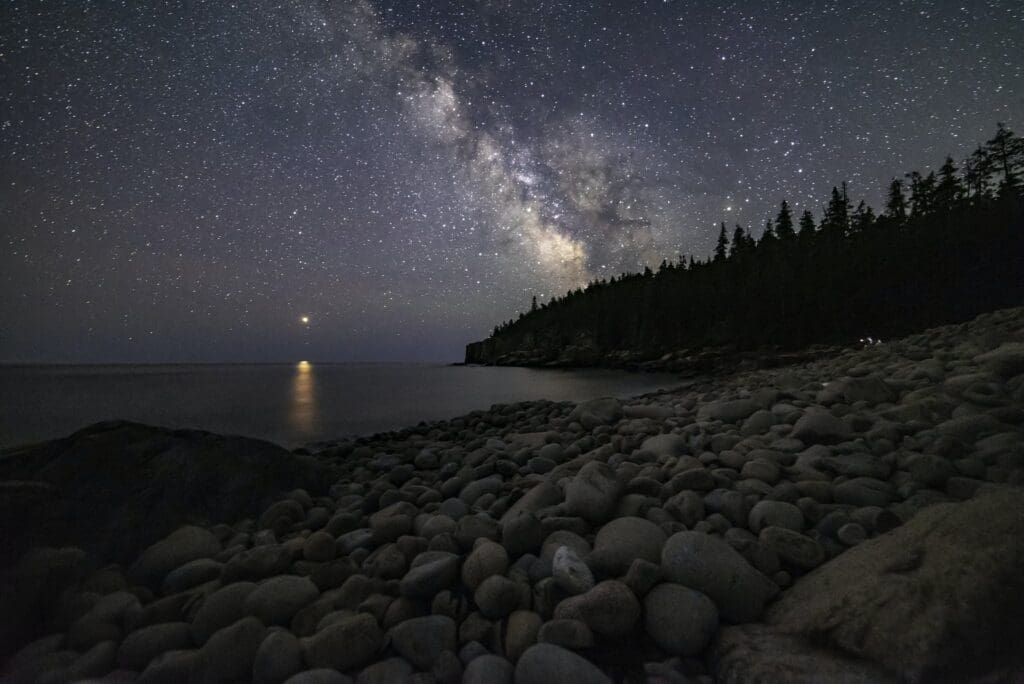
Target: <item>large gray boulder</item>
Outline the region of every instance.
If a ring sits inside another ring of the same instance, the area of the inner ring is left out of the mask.
[[[1024,573],[1024,488],[1001,488],[984,492],[968,502],[936,505],[925,509],[900,528],[856,546],[797,581],[765,614],[766,627],[757,629],[759,642],[773,646],[753,649],[751,633],[723,629],[717,647],[719,676],[726,681],[751,681],[736,672],[770,673],[780,659],[777,651],[783,643],[796,645],[792,651],[813,662],[802,677],[786,676],[787,681],[807,682],[829,680],[820,673],[836,671],[837,663],[859,658],[862,672],[886,671],[893,680],[912,682],[949,681],[1021,681],[1024,674]],[[872,681],[865,677],[848,681]]]

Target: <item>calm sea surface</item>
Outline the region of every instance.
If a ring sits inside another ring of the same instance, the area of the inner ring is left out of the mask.
[[[631,396],[679,384],[676,376],[597,370],[571,371],[418,364],[313,364],[214,365],[0,366],[0,447],[63,436],[86,425],[102,420],[123,419],[171,427],[184,427],[264,438],[289,447],[356,434],[368,434],[433,420],[446,419],[495,404],[540,399],[577,401],[600,396]]]

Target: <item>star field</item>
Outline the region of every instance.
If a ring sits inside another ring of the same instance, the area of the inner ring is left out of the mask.
[[[890,177],[967,156],[1002,121],[1019,132],[1024,126],[1024,9],[1014,1],[708,2],[672,0],[591,3],[542,0],[279,2],[9,2],[0,9],[0,361],[460,360],[463,346],[530,304],[591,281],[687,254],[709,255],[722,220],[760,229],[782,199],[819,214],[832,186],[848,180],[851,195],[878,207]]]

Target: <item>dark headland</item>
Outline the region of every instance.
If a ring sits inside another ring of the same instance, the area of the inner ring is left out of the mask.
[[[258,441],[126,424],[99,425],[54,442],[13,450],[3,456],[5,540],[41,544],[8,561],[2,588],[7,681],[102,681],[479,682],[936,681],[1019,681],[1024,630],[1024,309],[1016,308],[789,367],[691,379],[676,389],[628,400],[502,405],[443,422],[352,441],[306,458]]]

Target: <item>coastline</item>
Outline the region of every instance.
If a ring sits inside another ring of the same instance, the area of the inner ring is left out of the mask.
[[[252,478],[234,489],[260,493],[229,518],[196,519],[194,501],[160,532],[115,566],[89,549],[36,551],[24,556],[6,575],[12,623],[35,631],[7,633],[11,681],[33,681],[44,672],[89,676],[133,671],[144,681],[250,676],[273,665],[283,677],[318,668],[383,677],[430,673],[434,681],[547,681],[570,672],[576,681],[745,681],[764,677],[809,682],[817,672],[841,672],[880,682],[969,666],[968,652],[996,633],[1015,632],[1014,595],[998,587],[1021,557],[1024,454],[1024,309],[1007,309],[896,340],[789,365],[691,377],[677,387],[627,399],[505,404],[450,419],[344,441],[310,454],[268,447],[264,459],[293,458],[274,476]],[[147,474],[190,486],[267,463],[251,460],[255,439],[237,443],[231,462],[183,479],[191,439],[214,451],[235,438],[134,426],[132,445],[146,444]],[[23,473],[0,472],[44,507],[67,495],[67,486],[44,479],[55,463],[75,460],[99,432],[52,442]],[[946,609],[968,579],[934,567],[948,559],[938,531],[972,538],[978,547],[958,561],[986,596],[959,616]],[[903,573],[898,596],[889,595],[882,560],[895,546],[923,549]],[[835,629],[823,643],[818,637],[830,613],[867,630],[861,643]],[[841,584],[860,596],[887,596],[888,604],[845,599]],[[945,630],[968,624],[970,635],[954,645]],[[929,591],[940,608],[913,604],[914,592]],[[144,500],[128,522],[141,526],[152,500]],[[897,661],[903,644],[923,642],[929,646]],[[125,497],[145,495],[121,472]],[[944,620],[929,627],[922,611],[940,610]],[[983,671],[1009,666],[996,651]],[[80,491],[93,485],[85,477],[73,480]],[[1004,548],[999,561],[987,548]]]

